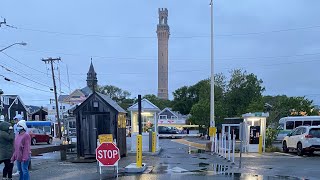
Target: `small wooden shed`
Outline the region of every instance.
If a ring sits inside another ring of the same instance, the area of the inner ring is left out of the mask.
[[[127,152],[126,141],[126,111],[123,109],[114,101],[108,96],[100,93],[94,92],[80,105],[72,112],[76,117],[77,146],[77,153],[78,157],[87,158],[91,157],[95,157],[95,151],[97,147],[97,139],[100,134],[112,134],[114,139],[116,139],[117,145],[119,147],[121,156],[126,156]]]

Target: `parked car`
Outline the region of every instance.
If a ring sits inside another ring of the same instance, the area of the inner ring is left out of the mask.
[[[159,134],[179,134],[178,130],[174,127],[159,126],[158,131]]]
[[[320,126],[299,126],[291,131],[284,139],[282,143],[283,147],[283,152],[287,152],[291,149],[293,149],[297,150],[297,155],[301,156],[306,153],[312,154],[315,151],[320,151]]]
[[[31,138],[31,144],[34,145],[37,143],[41,143],[45,142],[49,144],[51,144],[53,139],[51,135],[46,134],[43,130],[35,128],[30,128],[29,127],[28,132]]]

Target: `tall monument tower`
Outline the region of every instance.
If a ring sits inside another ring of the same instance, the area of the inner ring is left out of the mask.
[[[158,97],[162,99],[168,99],[168,43],[170,32],[169,25],[167,24],[168,16],[168,12],[167,8],[159,8],[159,23],[157,26],[158,46]]]

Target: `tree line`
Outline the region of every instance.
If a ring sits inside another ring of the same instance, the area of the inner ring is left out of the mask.
[[[278,95],[274,96],[268,95],[263,95],[265,88],[262,79],[260,79],[254,74],[241,69],[235,69],[230,72],[230,78],[227,78],[223,73],[216,74],[214,79],[215,85],[214,97],[215,107],[215,119],[217,123],[221,123],[225,117],[241,117],[242,114],[249,112],[269,112],[270,116],[267,122],[270,124],[276,124],[280,118],[285,116],[318,115],[319,111],[314,109],[313,102],[305,97],[289,97],[285,95]],[[168,107],[175,111],[178,111],[182,114],[191,115],[189,121],[194,124],[209,126],[210,112],[210,79],[209,78],[200,81],[193,85],[180,87],[173,92],[173,100],[167,100],[159,99],[155,94],[148,94],[142,97],[147,99],[161,109]],[[126,109],[138,100],[135,98],[130,98],[131,93],[118,87],[110,85],[98,87],[98,91],[109,96],[119,104],[122,108]]]

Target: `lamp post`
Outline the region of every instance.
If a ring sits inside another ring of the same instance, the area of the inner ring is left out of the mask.
[[[0,53],[1,52],[15,45],[20,45],[25,46],[28,44],[24,42],[19,42],[21,43],[15,43],[8,46],[2,49],[0,49]]]
[[[210,4],[211,12],[211,79],[211,87],[210,104],[210,127],[215,127],[214,110],[214,48],[213,33],[214,29],[213,22],[214,24],[213,4],[213,0],[211,0]]]

